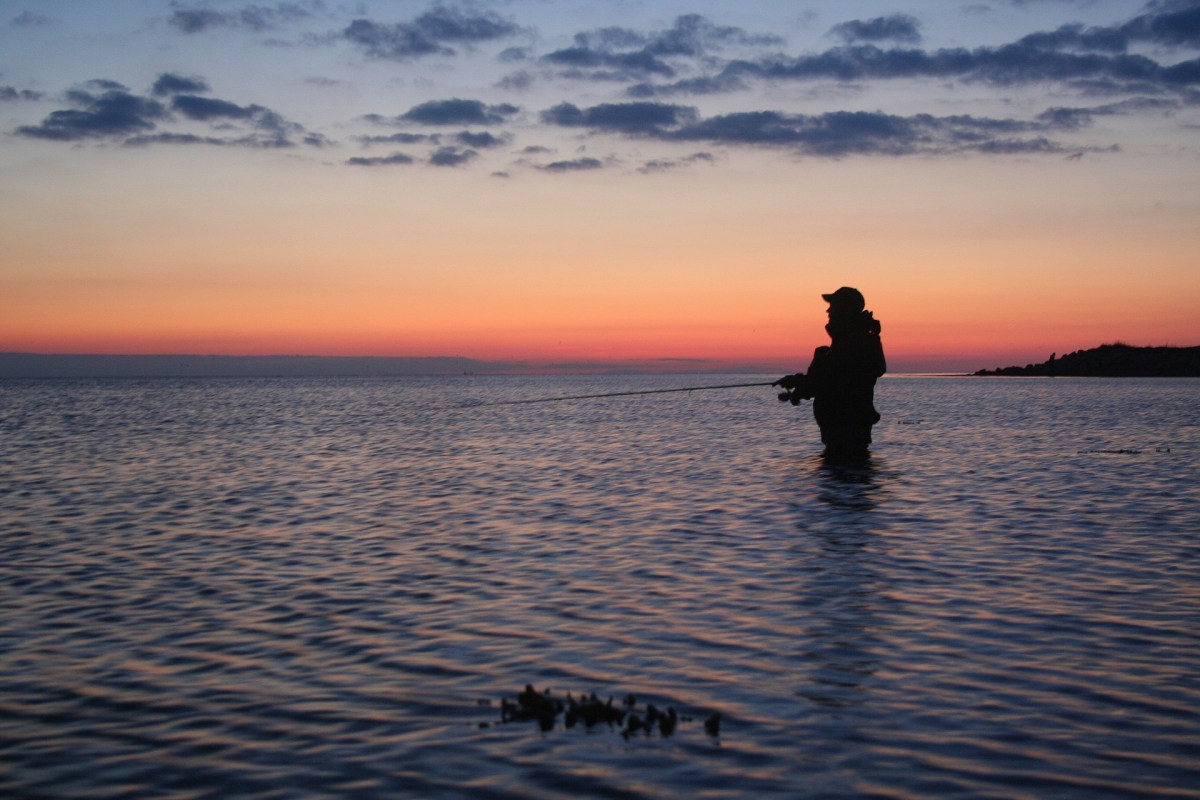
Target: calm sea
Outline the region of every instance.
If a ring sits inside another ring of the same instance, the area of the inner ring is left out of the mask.
[[[809,409],[778,403],[769,386],[503,406],[494,401],[758,380],[755,376],[465,377],[451,379],[40,381],[0,383],[0,796],[7,798],[409,798],[1200,797],[1200,380],[888,378],[880,382],[874,455],[866,465],[824,464]],[[635,711],[675,708],[675,732],[623,735],[619,726],[502,721],[501,700],[513,701],[527,683],[553,696],[636,697]]]

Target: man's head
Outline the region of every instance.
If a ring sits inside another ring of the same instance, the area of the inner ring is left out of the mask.
[[[830,304],[830,311],[855,313],[865,310],[865,300],[862,294],[856,289],[849,287],[842,287],[832,293],[822,295],[823,299]]]

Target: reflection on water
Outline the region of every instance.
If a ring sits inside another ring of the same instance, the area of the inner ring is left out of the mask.
[[[841,797],[1164,797],[1200,783],[1196,620],[1200,615],[1199,382],[884,379],[877,400],[885,416],[868,461],[825,462],[812,420],[754,389],[491,408],[487,401],[688,385],[688,377],[383,380],[14,382],[0,385],[0,796],[11,797]],[[498,702],[525,686],[623,696],[695,716],[724,714],[719,738],[692,724],[663,739],[499,723]]]
[[[829,457],[823,454],[820,458],[817,474],[820,500],[835,508],[852,512],[866,512],[876,507],[879,475],[885,470],[879,456],[868,455],[864,457],[848,458]]]
[[[886,625],[879,585],[880,578],[867,552],[882,545],[874,537],[871,514],[878,501],[880,465],[878,455],[851,459],[831,459],[822,454],[811,461],[811,486],[796,489],[809,492],[815,485],[817,505],[801,516],[796,525],[799,535],[809,543],[793,567],[801,578],[796,600],[806,622],[801,640],[806,646],[798,653],[799,663],[805,667],[804,682],[796,694],[820,706],[842,709],[868,704],[869,684],[878,667],[879,630]],[[848,720],[844,713],[832,718],[840,726]],[[837,735],[844,739],[852,734],[845,729]]]

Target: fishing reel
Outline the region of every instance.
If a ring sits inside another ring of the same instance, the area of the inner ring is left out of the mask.
[[[780,392],[777,396],[779,401],[784,402],[790,402],[794,406],[798,406],[803,399],[807,399],[794,390]]]
[[[808,377],[802,373],[792,375],[785,376],[772,385],[782,386],[784,390],[777,395],[779,402],[788,402],[797,407],[803,400],[812,398]]]

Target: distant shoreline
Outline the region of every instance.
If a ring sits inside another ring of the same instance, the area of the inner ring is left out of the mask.
[[[657,359],[642,361],[532,363],[515,361],[487,361],[463,357],[317,356],[295,355],[170,355],[50,354],[0,352],[0,379],[194,378],[387,377],[493,376],[523,374],[670,374],[681,373],[732,374],[783,374],[788,369],[774,364],[731,364],[701,359]]]
[[[151,355],[0,353],[0,378],[170,378],[193,377],[365,377],[442,376],[501,371],[514,365],[455,357],[352,357],[296,356]]]
[[[60,354],[0,352],[0,379],[30,379],[181,378],[424,377],[534,375],[782,374],[795,369],[775,363],[734,363],[703,359],[657,359],[633,361],[536,363],[516,361],[491,361],[455,356],[414,357],[371,356],[128,354]],[[1051,376],[1098,377],[1200,377],[1200,347],[1137,347],[1121,344],[1111,344],[1058,357],[1053,355],[1045,363],[977,370],[938,370],[888,373],[897,377]]]
[[[1059,358],[1053,353],[1046,362],[978,371],[972,375],[979,376],[1096,377],[1200,377],[1200,346],[1188,347],[1137,347],[1114,342],[1086,350],[1080,350]]]

